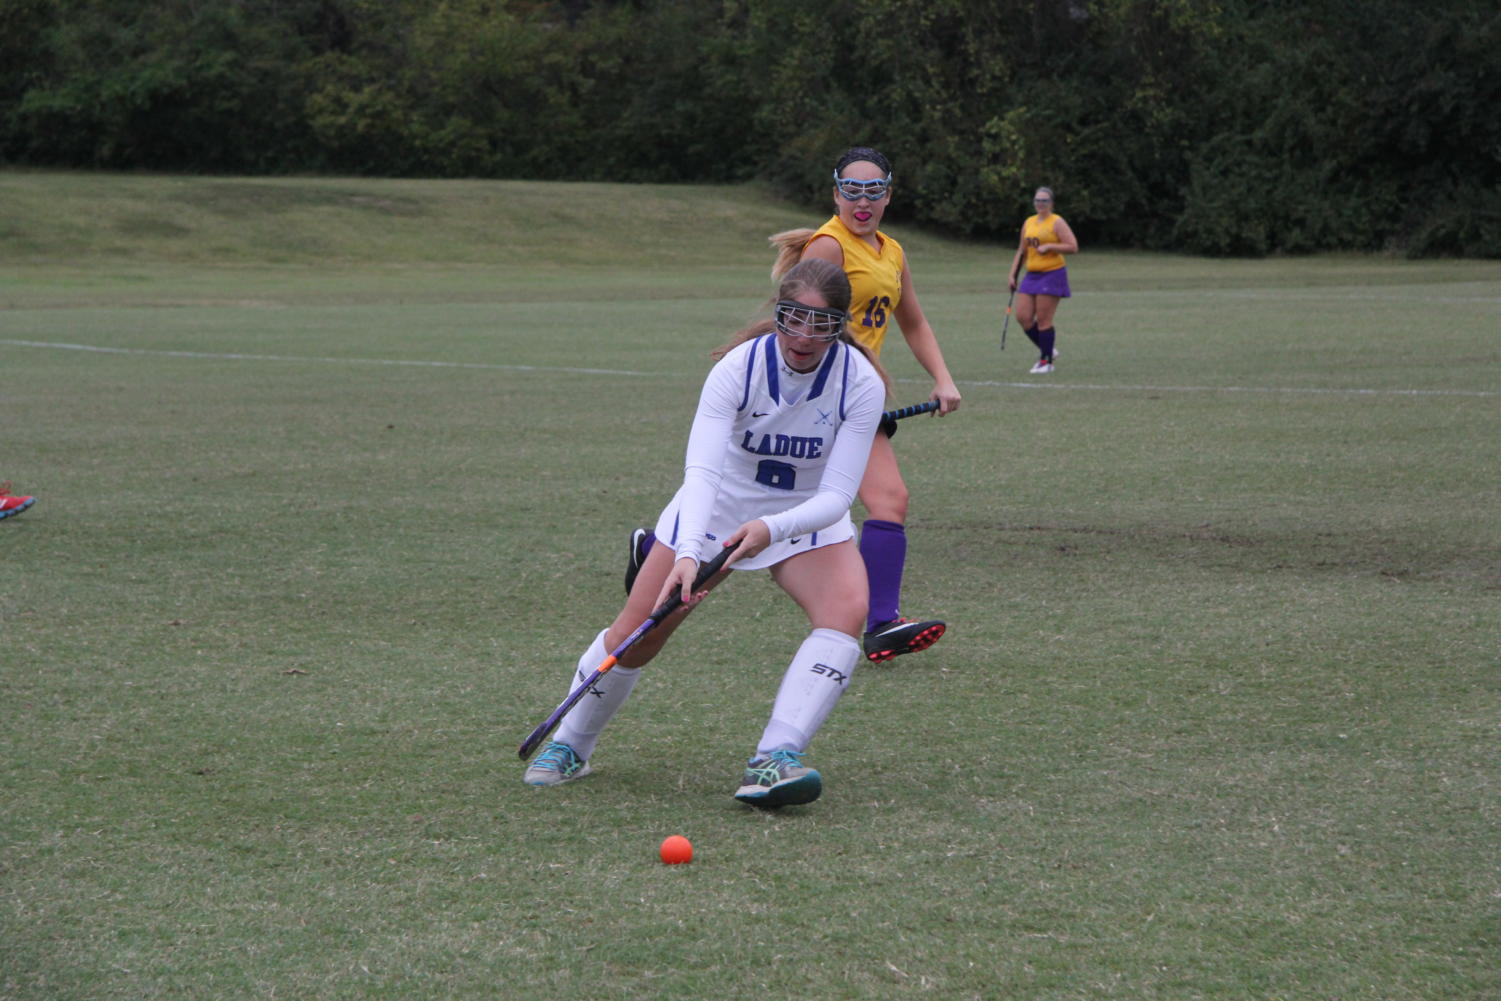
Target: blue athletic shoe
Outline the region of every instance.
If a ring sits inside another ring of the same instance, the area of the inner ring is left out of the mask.
[[[529,785],[552,786],[583,777],[591,773],[591,769],[585,760],[580,757],[569,744],[551,740],[524,773],[524,782]]]
[[[802,753],[785,750],[777,750],[749,761],[742,780],[742,784],[735,794],[737,800],[758,807],[778,807],[812,802],[820,796],[822,787],[820,773],[801,764]]]

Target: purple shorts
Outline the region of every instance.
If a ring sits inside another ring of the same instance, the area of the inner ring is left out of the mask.
[[[1042,272],[1027,272],[1017,290],[1023,294],[1055,296],[1059,298],[1070,298],[1070,290],[1067,275],[1067,267]]]

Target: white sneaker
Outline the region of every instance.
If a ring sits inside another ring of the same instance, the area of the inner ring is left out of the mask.
[[[1040,359],[1030,370],[1030,374],[1045,374],[1053,372],[1054,366],[1052,362],[1047,359]]]

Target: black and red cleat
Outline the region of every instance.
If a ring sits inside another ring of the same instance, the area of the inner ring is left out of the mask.
[[[878,663],[886,661],[900,655],[924,650],[936,643],[946,632],[946,624],[939,620],[916,621],[905,618],[897,618],[881,624],[865,633],[863,640],[863,649],[867,660]]]

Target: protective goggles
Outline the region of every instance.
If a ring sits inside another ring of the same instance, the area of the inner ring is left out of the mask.
[[[888,173],[883,179],[865,180],[839,177],[836,169],[834,176],[836,188],[841,196],[847,200],[854,201],[864,197],[873,202],[881,201],[889,192],[893,177]]]
[[[781,300],[776,303],[774,311],[775,326],[779,333],[790,336],[808,338],[821,341],[832,341],[838,339],[845,327],[846,317],[844,313],[828,308],[810,306],[794,300]]]

